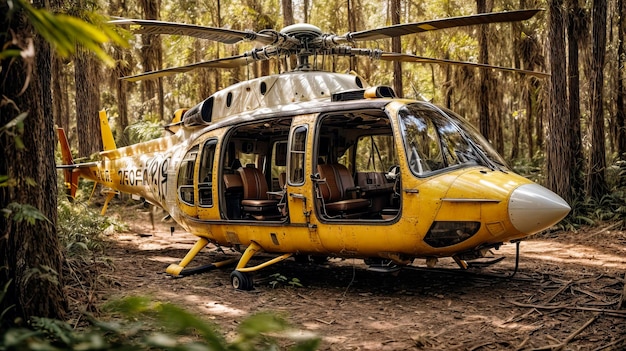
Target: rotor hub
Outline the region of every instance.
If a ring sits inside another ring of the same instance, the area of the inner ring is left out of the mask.
[[[288,36],[296,38],[300,40],[308,40],[320,37],[322,33],[321,29],[316,26],[310,24],[304,23],[297,23],[299,24],[294,24],[286,27],[281,30],[280,33]]]

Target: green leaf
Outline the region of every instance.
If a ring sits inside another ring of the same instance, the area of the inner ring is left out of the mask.
[[[6,50],[0,51],[0,60],[3,60],[12,57],[20,57],[21,53],[21,50],[13,49],[8,49]]]
[[[23,112],[16,117],[9,121],[5,126],[0,129],[4,130],[7,129],[11,129],[17,127],[19,128],[23,123],[25,119],[28,115],[28,112]]]
[[[288,327],[288,323],[282,318],[270,313],[260,313],[253,315],[242,322],[239,326],[238,331],[243,335],[249,337],[264,333],[277,332],[284,331]]]
[[[38,209],[30,205],[26,204],[21,204],[13,202],[9,204],[6,208],[1,211],[5,213],[5,217],[10,218],[14,221],[18,223],[25,221],[30,225],[34,225],[38,221],[46,221],[49,223],[51,223]]]

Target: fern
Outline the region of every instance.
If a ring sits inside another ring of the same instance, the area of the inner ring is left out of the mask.
[[[39,210],[32,206],[27,204],[21,204],[14,202],[12,202],[5,208],[0,211],[3,212],[6,218],[9,218],[18,223],[25,221],[30,225],[34,225],[38,221],[46,221],[49,223],[51,223],[49,219],[42,214]]]

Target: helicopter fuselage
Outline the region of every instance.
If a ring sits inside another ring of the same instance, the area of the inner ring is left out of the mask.
[[[458,261],[480,257],[485,250],[544,230],[562,219],[571,209],[559,196],[510,170],[502,159],[468,123],[452,112],[427,102],[396,98],[389,88],[369,87],[357,76],[320,72],[293,72],[246,81],[218,92],[182,115],[181,120],[169,126],[171,134],[148,142],[103,152],[98,163],[80,170],[82,175],[119,191],[135,194],[164,209],[186,230],[202,239],[180,265],[171,265],[167,272],[178,276],[200,248],[209,243],[246,250],[235,271],[246,272],[260,269],[274,261],[251,268],[246,266],[251,256],[260,251],[279,254],[279,261],[293,254],[381,259],[402,265],[419,258],[455,257]]]

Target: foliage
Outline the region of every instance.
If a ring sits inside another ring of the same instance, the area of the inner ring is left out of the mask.
[[[573,200],[570,204],[572,211],[562,223],[564,229],[573,230],[582,225],[596,225],[601,222],[621,222],[620,227],[626,228],[626,161],[617,158],[614,164],[608,167],[607,174],[607,180],[611,190],[608,194],[603,195],[600,199],[595,199],[591,197]]]
[[[146,141],[161,137],[163,134],[163,128],[157,121],[143,120],[135,123],[131,125],[126,128],[125,132],[128,136],[130,144],[132,144]]]
[[[96,251],[97,252],[102,251],[103,245],[102,232],[111,225],[107,217],[102,216],[95,211],[82,205],[74,203],[70,203],[65,199],[59,198],[57,207],[58,211],[57,231],[61,241],[62,246],[70,256],[78,256],[84,253]]]
[[[12,202],[5,208],[0,210],[5,216],[5,217],[10,218],[14,221],[18,223],[25,221],[30,225],[34,225],[36,221],[40,220],[50,222],[40,211],[31,205]]]
[[[286,320],[273,314],[261,313],[250,316],[241,322],[238,327],[238,336],[230,342],[217,332],[215,326],[173,304],[153,302],[145,298],[137,297],[131,297],[109,303],[107,310],[113,315],[119,316],[119,320],[103,321],[90,318],[90,326],[80,331],[74,330],[69,324],[57,320],[42,318],[34,318],[29,328],[14,328],[3,331],[0,335],[0,350],[26,349],[35,350],[47,350],[78,349],[86,351],[93,350],[225,350],[239,351],[258,350],[277,350],[286,344],[293,345],[288,349],[301,351],[318,349],[319,339],[309,335],[300,335],[290,328]]]
[[[34,8],[27,0],[8,0],[7,3],[11,12],[19,9],[23,9],[29,21],[38,33],[54,46],[60,55],[66,57],[74,53],[76,49],[76,45],[79,44],[95,54],[101,60],[109,66],[113,66],[116,62],[102,49],[102,44],[111,41],[119,45],[127,46],[126,40],[121,36],[110,26],[104,24],[104,18],[93,15],[90,20],[95,24],[85,22],[75,17],[61,14],[54,14],[46,10]],[[3,50],[0,55],[0,59],[11,57],[23,56],[23,50]]]
[[[12,137],[15,144],[16,149],[20,150],[24,148],[24,145],[21,136],[24,130],[24,124],[23,122],[28,115],[28,112],[23,112],[10,121],[5,125],[0,128],[0,136],[6,134],[10,137]],[[8,100],[5,96],[2,98]]]
[[[269,285],[273,288],[275,288],[280,285],[288,285],[292,287],[303,287],[299,279],[295,277],[290,279],[283,275],[279,273],[275,273],[271,275],[270,274],[270,278]]]
[[[123,229],[121,224],[117,223],[111,218],[100,215],[96,210],[79,203],[70,203],[63,194],[59,193],[57,211],[58,209],[57,229],[60,245],[63,251],[65,259],[63,263],[63,275],[65,279],[65,292],[73,302],[72,319],[80,320],[78,313],[82,311],[97,312],[96,303],[99,299],[98,294],[102,287],[114,284],[107,273],[113,269],[113,265],[106,253],[108,247],[106,239],[103,234],[110,229]]]

